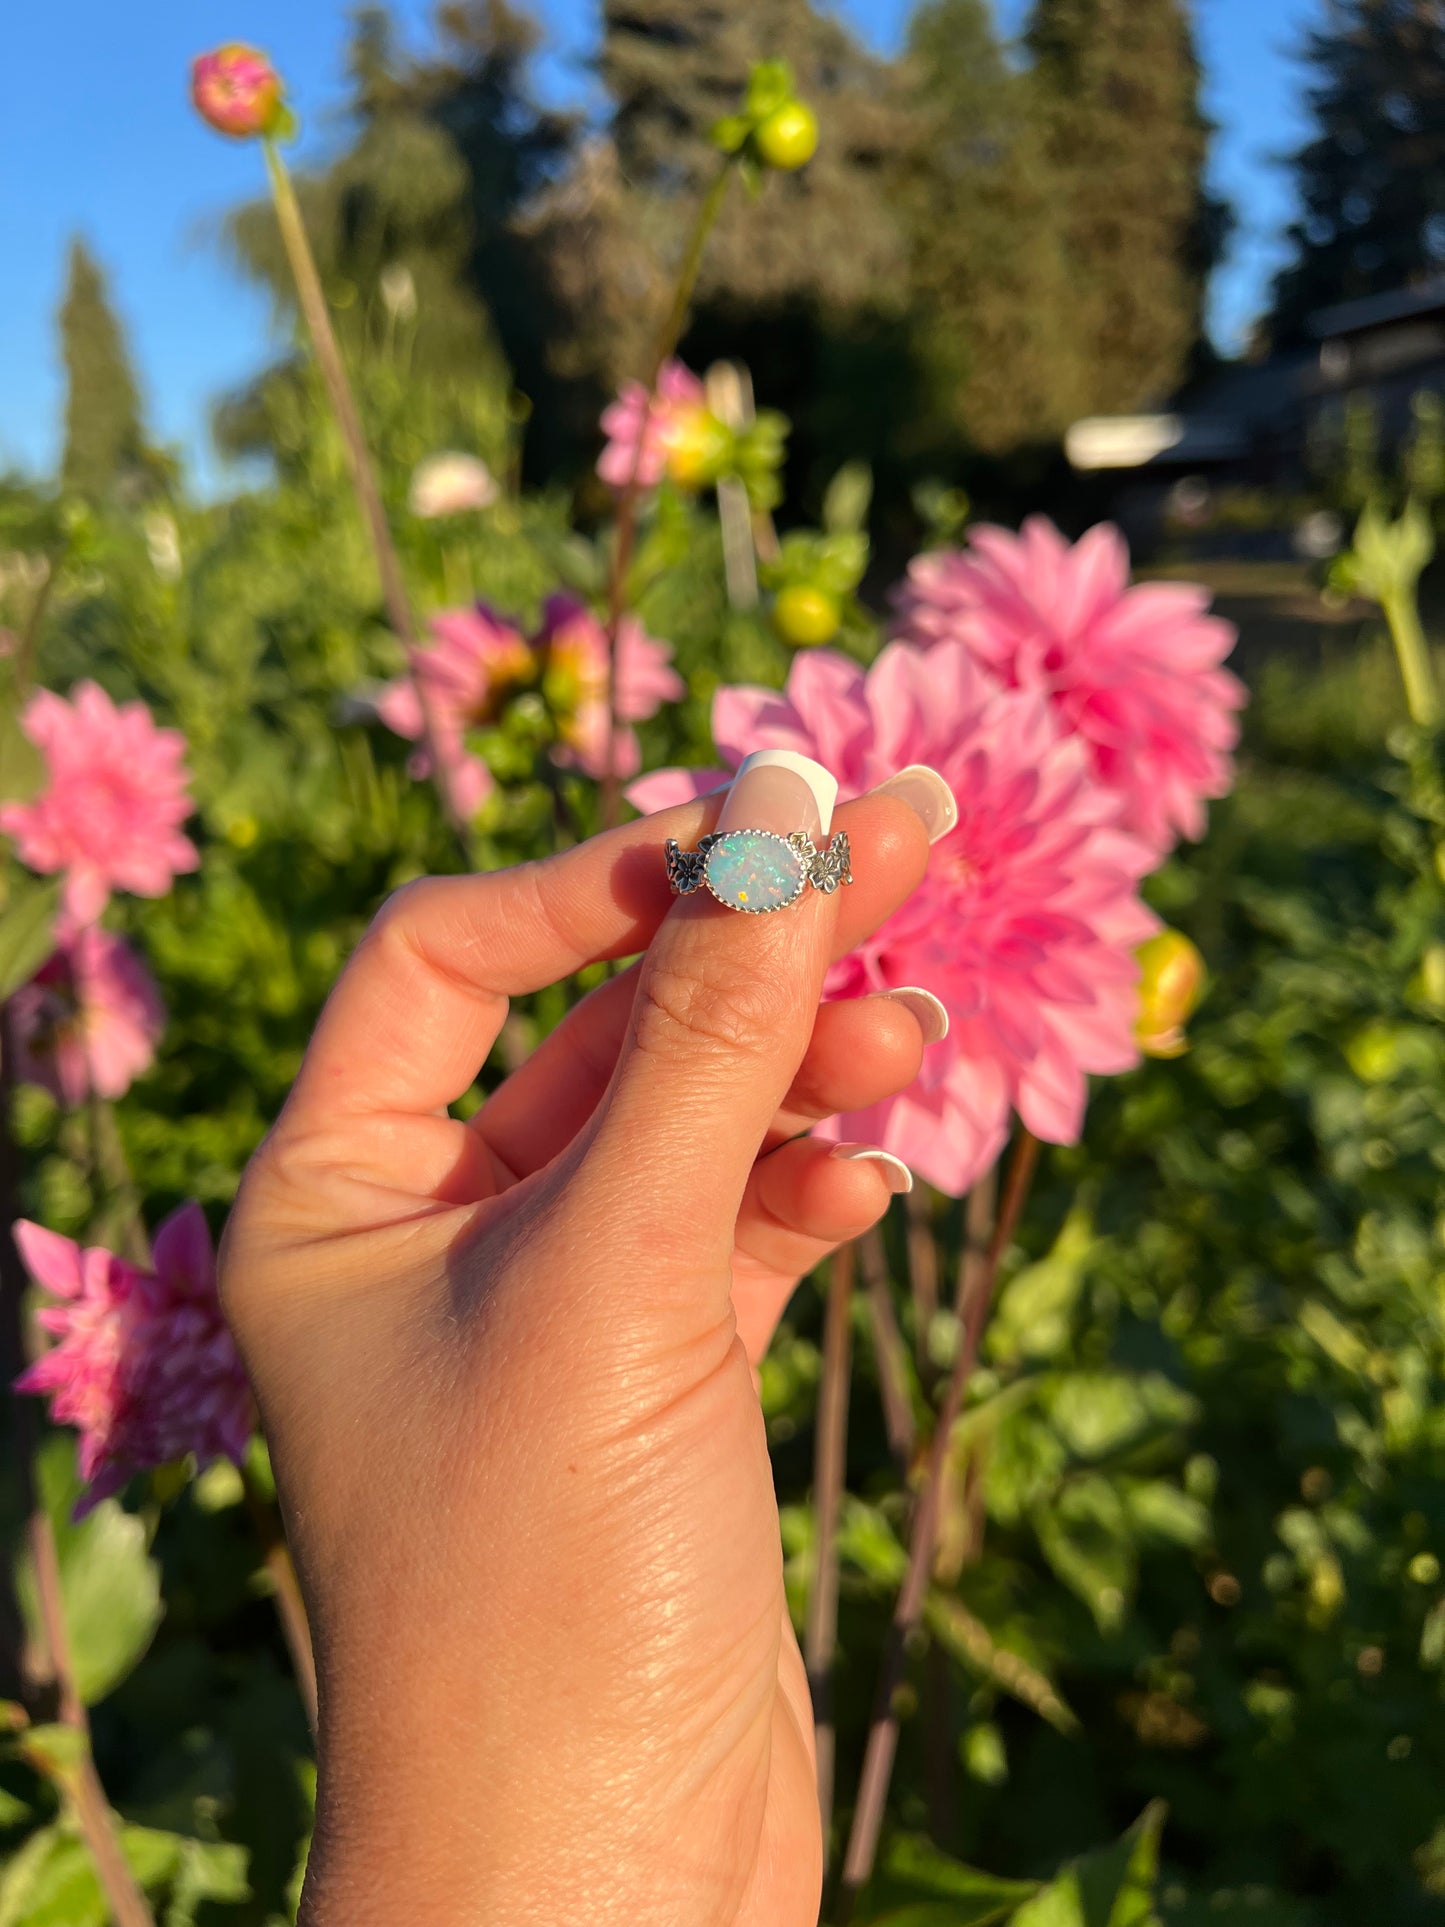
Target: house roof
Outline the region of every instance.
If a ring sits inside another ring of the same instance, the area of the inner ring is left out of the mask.
[[[1445,277],[1439,277],[1427,283],[1342,303],[1317,311],[1310,319],[1308,325],[1311,335],[1321,341],[1339,338],[1395,322],[1445,310]]]

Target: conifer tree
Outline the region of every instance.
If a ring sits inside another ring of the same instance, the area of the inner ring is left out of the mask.
[[[1091,412],[1125,410],[1165,399],[1185,373],[1200,335],[1203,286],[1222,235],[1220,213],[1203,185],[1209,130],[1199,105],[1200,72],[1185,0],[1036,0],[1024,39],[1032,61],[1033,108],[1062,250],[1068,317],[1080,358],[1080,404]]]
[[[1304,39],[1312,133],[1292,158],[1300,213],[1289,231],[1293,256],[1276,282],[1272,333],[1283,342],[1299,336],[1310,313],[1334,303],[1396,289],[1445,270],[1445,7],[1440,0],[1330,0],[1325,20]]]
[[[1027,77],[1011,67],[997,38],[989,0],[925,0],[912,19],[906,59],[915,139],[897,171],[897,197],[908,226],[915,334],[929,418],[938,436],[998,454],[1054,437],[1083,410],[1082,356],[1060,228]]]
[[[65,296],[58,316],[66,384],[62,477],[65,487],[95,502],[107,498],[145,466],[145,442],[139,394],[121,325],[109,299],[103,270],[80,237],[71,242]]]

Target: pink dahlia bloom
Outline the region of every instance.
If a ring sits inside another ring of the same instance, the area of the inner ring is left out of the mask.
[[[1116,528],[1101,524],[1071,547],[1047,518],[1032,517],[1017,536],[1001,528],[978,527],[964,551],[940,551],[915,558],[899,597],[899,639],[924,647],[944,641],[964,642],[988,670],[1009,688],[1039,688],[1046,693],[1065,729],[1087,743],[1097,778],[1124,798],[1126,825],[1164,855],[1179,836],[1198,839],[1205,829],[1207,801],[1228,793],[1244,689],[1221,665],[1237,639],[1233,626],[1208,614],[1209,595],[1193,585],[1159,583],[1130,587],[1128,549]]]
[[[41,752],[49,772],[46,787],[33,801],[0,806],[0,829],[13,837],[21,860],[36,872],[64,874],[64,908],[74,925],[94,923],[116,888],[152,898],[166,895],[176,874],[197,869],[198,851],[179,829],[191,811],[181,733],[157,727],[143,702],[115,705],[99,686],[86,680],[75,688],[71,702],[43,689],[32,696],[21,718],[26,734]]]
[[[377,714],[396,734],[420,743],[424,735],[422,704],[417,685],[426,691],[437,754],[455,807],[463,816],[473,816],[495,787],[486,764],[466,747],[466,733],[496,720],[507,697],[536,679],[537,663],[527,639],[515,625],[483,603],[434,615],[430,622],[433,644],[415,652],[412,676],[390,684],[377,703]],[[410,772],[421,781],[436,774],[425,746],[411,758]]]
[[[896,642],[866,672],[833,652],[817,650],[795,660],[785,692],[728,687],[714,699],[713,735],[731,770],[754,748],[787,748],[817,758],[838,776],[844,798],[861,794],[909,763],[929,763],[951,783],[960,807],[960,823],[935,847],[921,888],[882,928],[829,973],[827,995],[844,998],[913,984],[930,988],[949,1009],[950,1036],[929,1050],[916,1085],[870,1111],[826,1122],[822,1136],[878,1143],[947,1193],[960,1194],[990,1166],[1006,1142],[1011,1110],[1041,1139],[1073,1143],[1082,1129],[1088,1074],[1120,1072],[1139,1061],[1134,1031],[1139,973],[1133,949],[1158,926],[1137,896],[1137,884],[1156,861],[1150,846],[1120,827],[1120,800],[1093,780],[1081,741],[1064,735],[1041,691],[1001,691],[961,642],[943,642],[927,652]],[[633,785],[628,795],[641,809],[661,808],[714,787],[726,773],[666,770]]]
[[[577,598],[559,593],[548,600],[536,645],[544,665],[544,686],[550,703],[561,720],[561,740],[554,759],[599,779],[609,774],[608,647],[606,629],[594,613]],[[680,700],[686,691],[682,679],[671,666],[671,647],[649,635],[635,616],[625,616],[618,630],[618,730],[610,768],[622,779],[635,775],[640,766],[640,751],[635,732],[627,725],[651,718],[665,703]]]
[[[71,1108],[81,1106],[92,1091],[102,1099],[118,1099],[151,1065],[166,1016],[155,982],[143,960],[119,937],[94,925],[80,929],[10,1001],[17,1043],[17,1073],[21,1080],[43,1086]]]
[[[100,1248],[86,1248],[28,1221],[16,1223],[16,1240],[31,1278],[59,1302],[39,1312],[39,1323],[60,1341],[17,1380],[17,1390],[50,1397],[52,1418],[79,1430],[79,1468],[88,1488],[76,1510],[78,1517],[123,1486],[133,1473],[194,1453],[203,1464],[220,1457],[242,1458],[254,1426],[254,1411],[248,1383],[218,1301],[213,1246],[201,1206],[190,1202],[165,1220],[155,1235],[153,1269],[145,1271]]]
[[[705,391],[701,380],[678,359],[670,359],[660,369],[655,396],[651,397],[642,382],[628,382],[602,415],[601,426],[608,439],[596,466],[599,476],[614,488],[625,489],[634,482],[641,488],[655,488],[666,471],[671,442],[685,420],[705,406]]]

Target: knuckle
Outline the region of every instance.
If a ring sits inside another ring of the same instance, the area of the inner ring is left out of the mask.
[[[787,972],[700,957],[681,962],[655,962],[644,972],[638,990],[634,1016],[635,1046],[642,1053],[666,1056],[697,1053],[700,1049],[730,1055],[773,1057],[798,1016],[798,999]]]

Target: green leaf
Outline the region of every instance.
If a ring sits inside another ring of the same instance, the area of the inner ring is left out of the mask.
[[[162,1927],[196,1927],[198,1911],[206,1901],[239,1902],[250,1898],[247,1848],[235,1843],[185,1840],[180,1847],[180,1860]]]
[[[26,1802],[5,1788],[0,1787],[0,1828],[7,1828],[19,1825],[29,1816],[32,1810]]]
[[[1049,1254],[1017,1274],[1003,1291],[991,1319],[987,1343],[990,1356],[1006,1363],[1025,1358],[1049,1359],[1062,1351],[1068,1342],[1073,1314],[1081,1293],[1088,1266],[1097,1249],[1091,1203],[1081,1202],[1070,1211]]]
[[[898,1835],[890,1844],[867,1894],[870,1908],[883,1907],[883,1913],[869,1912],[863,1918],[885,1927],[985,1927],[1007,1919],[1020,1902],[1038,1892],[1038,1882],[1002,1878],[956,1862],[920,1836]]]
[[[0,684],[0,801],[27,801],[37,793],[44,781],[45,767],[42,757],[23,729],[21,719],[23,705],[15,698],[8,673]]]
[[[865,462],[853,460],[840,468],[829,483],[823,502],[822,516],[824,528],[833,533],[859,533],[865,525],[873,493],[873,479],[871,467]]]
[[[1153,1802],[1121,1840],[1074,1863],[1013,1915],[1012,1927],[1154,1927],[1153,1887],[1157,1878],[1159,1846],[1166,1809],[1163,1802]]]
[[[1061,1489],[1051,1507],[1040,1509],[1034,1520],[1040,1547],[1056,1574],[1088,1605],[1101,1632],[1115,1631],[1122,1622],[1135,1577],[1135,1555],[1123,1502],[1113,1485],[1101,1476],[1092,1475],[1072,1480]]]
[[[53,1781],[64,1783],[81,1763],[87,1751],[87,1742],[83,1734],[64,1724],[44,1724],[28,1727],[15,1744],[15,1750],[38,1771]]]
[[[109,1927],[112,1916],[84,1843],[66,1828],[54,1825],[31,1837],[0,1876],[0,1927]],[[124,1828],[120,1843],[133,1873],[143,1889],[152,1890],[168,1880],[178,1863],[183,1842],[176,1836],[142,1828]]]
[[[54,949],[54,921],[60,898],[60,881],[16,877],[0,914],[0,1002],[29,981]]]
[[[130,1673],[149,1645],[162,1616],[159,1571],[147,1552],[145,1528],[140,1520],[109,1498],[78,1523],[70,1517],[80,1489],[72,1440],[63,1434],[48,1440],[37,1461],[38,1483],[55,1531],[64,1606],[79,1692],[87,1705],[100,1700]],[[21,1563],[16,1585],[28,1623],[40,1637],[38,1602],[28,1565]]]

